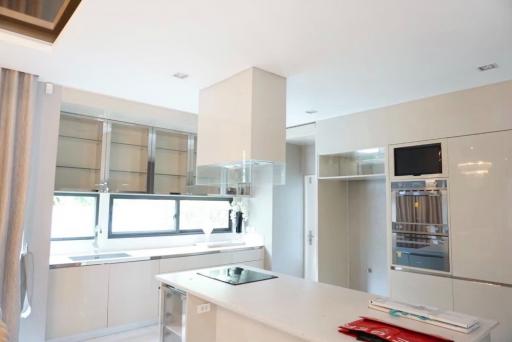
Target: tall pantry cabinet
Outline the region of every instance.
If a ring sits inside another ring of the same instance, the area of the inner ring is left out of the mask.
[[[512,130],[452,138],[448,140],[449,156],[450,206],[452,253],[453,287],[453,300],[454,310],[498,320],[500,324],[492,335],[492,341],[512,341],[512,335]]]

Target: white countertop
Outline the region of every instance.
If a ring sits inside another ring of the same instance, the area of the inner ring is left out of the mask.
[[[107,259],[80,261],[75,261],[69,258],[72,256],[93,255],[95,253],[65,255],[51,255],[49,264],[51,268],[70,267],[101,264],[140,261],[154,259],[176,257],[198,255],[203,254],[225,252],[257,248],[263,245],[258,243],[245,242],[244,244],[239,244],[231,246],[209,247],[205,244],[201,244],[163,248],[149,249],[127,250],[103,251],[96,254],[126,253],[131,256],[126,257]]]
[[[338,333],[337,327],[346,323],[356,320],[361,316],[371,317],[409,329],[443,337],[459,342],[479,341],[488,335],[490,330],[497,325],[495,321],[480,319],[480,327],[471,334],[460,333],[409,319],[392,317],[385,313],[367,308],[369,300],[377,296],[362,292],[325,284],[308,281],[303,279],[266,271],[262,272],[276,275],[280,278],[234,286],[198,275],[197,271],[191,271],[157,275],[158,280],[226,309],[302,339],[321,342],[338,341],[354,341],[353,338]],[[263,270],[247,267],[259,271]]]

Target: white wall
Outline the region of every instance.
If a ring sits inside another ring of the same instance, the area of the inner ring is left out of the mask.
[[[253,174],[252,193],[252,197],[249,198],[249,218],[247,230],[249,234],[253,232],[257,233],[263,238],[265,251],[264,261],[265,269],[272,270],[273,244],[273,171],[271,167],[260,167],[262,168],[257,168]]]
[[[424,140],[502,130],[512,128],[512,81],[491,85],[442,95],[405,103],[389,107],[323,120],[317,122],[316,146],[318,154],[339,153],[365,148],[384,146],[390,144]]]
[[[337,180],[318,180],[318,221],[319,229],[318,234],[319,252],[319,281],[381,295],[389,295],[389,277],[387,257],[386,182],[383,178],[376,180],[345,181]],[[368,272],[368,267],[372,269],[371,273]]]
[[[347,182],[341,181],[318,181],[318,188],[318,281],[344,287],[349,287],[349,248],[348,219],[348,205],[347,198],[348,186]]]
[[[386,208],[386,180],[376,180],[354,181],[348,182],[348,212],[349,248],[350,288],[380,295],[389,295],[389,274],[388,270],[386,241],[387,237]],[[371,272],[367,272],[370,267]]]
[[[315,175],[316,173],[316,148],[314,142],[313,144],[303,145],[301,147],[301,168],[304,176],[309,175]]]
[[[300,145],[286,144],[286,184],[275,186],[273,193],[273,253],[272,270],[278,272],[284,273],[300,277],[303,277],[304,230],[304,222],[303,218],[304,208],[304,197],[303,190],[304,175],[301,168],[302,164],[301,159],[302,150]]]
[[[31,181],[29,189],[26,232],[29,249],[33,256],[33,270],[29,278],[29,290],[31,294],[32,314],[26,319],[22,319],[20,326],[20,342],[44,341],[45,337],[47,290],[49,268],[51,213],[53,202],[53,195],[60,109],[61,95],[60,87],[54,87],[54,93],[50,95],[45,94],[43,82],[38,84],[38,102],[33,129]]]
[[[188,132],[197,132],[197,115],[191,113],[160,107],[150,105],[94,93],[79,90],[65,87],[62,90],[62,110],[67,112],[105,118],[163,128]]]

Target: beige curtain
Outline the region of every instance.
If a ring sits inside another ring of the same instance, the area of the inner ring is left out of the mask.
[[[32,75],[6,69],[0,69],[0,212],[0,307],[2,311],[2,319],[6,324],[11,342],[17,341],[21,306],[20,275],[20,255],[22,243],[29,178],[32,123],[36,94],[37,77]]]

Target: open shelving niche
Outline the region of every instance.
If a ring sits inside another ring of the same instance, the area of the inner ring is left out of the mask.
[[[341,153],[320,155],[318,160],[319,180],[344,180],[348,181],[353,180],[378,179],[386,177],[385,166],[385,148],[376,148],[366,149]]]
[[[381,147],[341,153],[318,155],[317,221],[318,229],[318,281],[382,295],[389,295],[388,281],[387,246],[385,242],[387,238],[386,207],[386,149]]]

